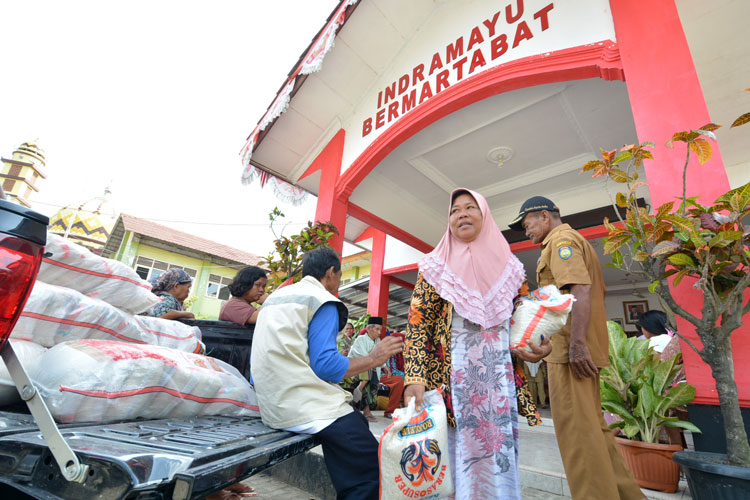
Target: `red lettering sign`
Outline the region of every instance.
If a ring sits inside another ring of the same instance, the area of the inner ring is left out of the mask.
[[[550,28],[550,13],[554,8],[554,3],[550,3],[523,19],[525,12],[523,0],[511,0],[504,8],[487,17],[479,24],[473,27],[469,33],[458,37],[455,41],[446,45],[443,51],[435,52],[430,58],[429,69],[425,75],[426,63],[420,63],[378,92],[377,99],[377,107],[374,115],[365,119],[362,124],[362,138],[390,123],[420,104],[465,78],[478,72],[487,65],[487,61],[494,61],[518,47],[521,43],[534,37],[534,32],[529,25],[530,17],[539,22],[538,29],[532,21],[534,28],[543,32]],[[514,37],[511,45],[508,39],[510,35]],[[468,42],[464,45],[464,36],[468,36]],[[505,25],[500,21],[504,17]],[[468,70],[464,69],[468,62]]]

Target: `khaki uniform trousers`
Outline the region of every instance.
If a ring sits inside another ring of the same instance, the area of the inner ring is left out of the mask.
[[[559,448],[572,497],[573,500],[640,500],[645,498],[626,465],[616,446],[613,434],[603,418],[601,407],[599,377],[578,379],[566,363],[553,363],[547,362],[552,417]]]
[[[545,405],[547,401],[545,387],[545,371],[546,371],[544,363],[540,364],[540,365],[535,376],[531,375],[528,367],[524,362],[524,370],[531,393],[532,399],[535,404],[541,405]]]

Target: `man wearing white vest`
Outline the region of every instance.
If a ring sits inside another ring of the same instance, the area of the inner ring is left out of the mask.
[[[368,428],[367,420],[350,406],[351,395],[337,385],[341,380],[382,365],[393,355],[402,351],[402,341],[397,337],[388,337],[378,344],[368,356],[350,360],[337,351],[336,336],[345,325],[348,317],[347,308],[336,297],[341,277],[341,263],[336,253],[326,246],[307,252],[303,261],[302,280],[295,284],[278,289],[267,298],[260,311],[255,329],[251,359],[251,370],[263,422],[269,427],[318,436],[322,443],[326,465],[339,499],[360,500],[377,499],[379,490],[378,443]]]

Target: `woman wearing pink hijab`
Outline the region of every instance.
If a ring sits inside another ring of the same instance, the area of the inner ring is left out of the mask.
[[[419,274],[412,297],[404,351],[405,369],[405,403],[415,396],[419,411],[425,390],[443,387],[450,427],[451,447],[450,453],[457,499],[494,498],[521,499],[521,488],[518,467],[518,411],[534,424],[535,407],[523,396],[517,404],[515,373],[509,347],[509,319],[513,311],[513,301],[524,283],[525,272],[521,263],[510,251],[510,247],[492,218],[486,199],[478,193],[462,188],[451,193],[448,229],[437,247],[419,262]],[[523,360],[537,361],[550,352],[551,346],[547,340],[540,346],[532,346],[534,353],[518,353]]]

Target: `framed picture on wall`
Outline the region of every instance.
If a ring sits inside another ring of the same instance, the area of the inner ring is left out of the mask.
[[[625,329],[625,325],[624,320],[625,319],[618,317],[614,318],[611,318],[610,321],[612,321],[618,324],[621,328]]]
[[[649,310],[648,303],[645,299],[640,301],[629,301],[623,302],[624,311],[626,324],[636,324],[638,320],[639,315]]]

